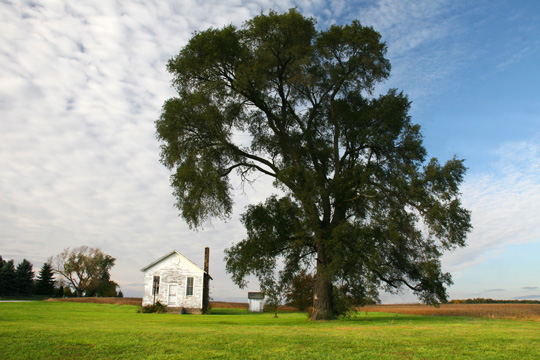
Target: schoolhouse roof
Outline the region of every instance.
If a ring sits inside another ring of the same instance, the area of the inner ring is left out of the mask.
[[[155,265],[165,260],[175,254],[179,256],[195,266],[197,269],[204,273],[206,272],[196,264],[183,255],[177,251],[173,250],[165,255],[146,266],[144,267],[139,271],[144,272],[145,272],[150,268]]]

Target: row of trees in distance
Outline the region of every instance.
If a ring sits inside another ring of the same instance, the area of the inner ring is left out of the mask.
[[[42,266],[36,279],[33,269],[33,265],[29,261],[25,259],[15,267],[13,260],[5,261],[0,255],[0,296],[30,296],[34,295],[53,296],[57,294],[55,287],[54,273],[52,267],[46,263]]]
[[[540,300],[505,300],[486,298],[476,298],[472,299],[458,299],[449,301],[450,304],[540,304]]]
[[[73,249],[67,248],[61,253],[51,257],[43,265],[36,279],[33,269],[33,265],[25,259],[15,267],[13,260],[5,261],[0,255],[0,296],[67,296],[108,297],[123,296],[118,284],[111,279],[110,272],[115,263],[115,258],[104,253],[99,249],[86,246],[81,246]],[[58,274],[58,280],[54,277]]]

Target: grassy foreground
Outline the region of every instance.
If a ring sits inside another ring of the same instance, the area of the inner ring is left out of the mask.
[[[276,319],[270,314],[247,314],[246,310],[228,309],[214,309],[212,315],[137,314],[137,306],[81,303],[44,302],[0,303],[0,358],[5,359],[197,359],[423,359],[540,359],[540,323],[535,321],[406,315],[381,313],[362,313],[356,318],[324,322],[308,322],[304,313],[283,313]]]

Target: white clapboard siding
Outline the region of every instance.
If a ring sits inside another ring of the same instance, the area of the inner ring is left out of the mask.
[[[201,310],[203,299],[203,286],[204,270],[175,250],[150,264],[141,270],[144,274],[144,287],[143,306],[154,304],[153,285],[154,276],[160,276],[159,292],[155,297],[155,302],[159,302],[171,308],[183,308],[187,310]],[[193,277],[193,295],[187,295],[187,278]]]

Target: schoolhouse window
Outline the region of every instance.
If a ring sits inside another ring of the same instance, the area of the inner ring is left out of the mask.
[[[193,294],[193,277],[189,277],[187,278],[186,291],[186,296],[192,296]]]
[[[159,290],[160,276],[154,276],[153,279],[153,289],[152,293],[153,295],[157,295],[159,294]]]

